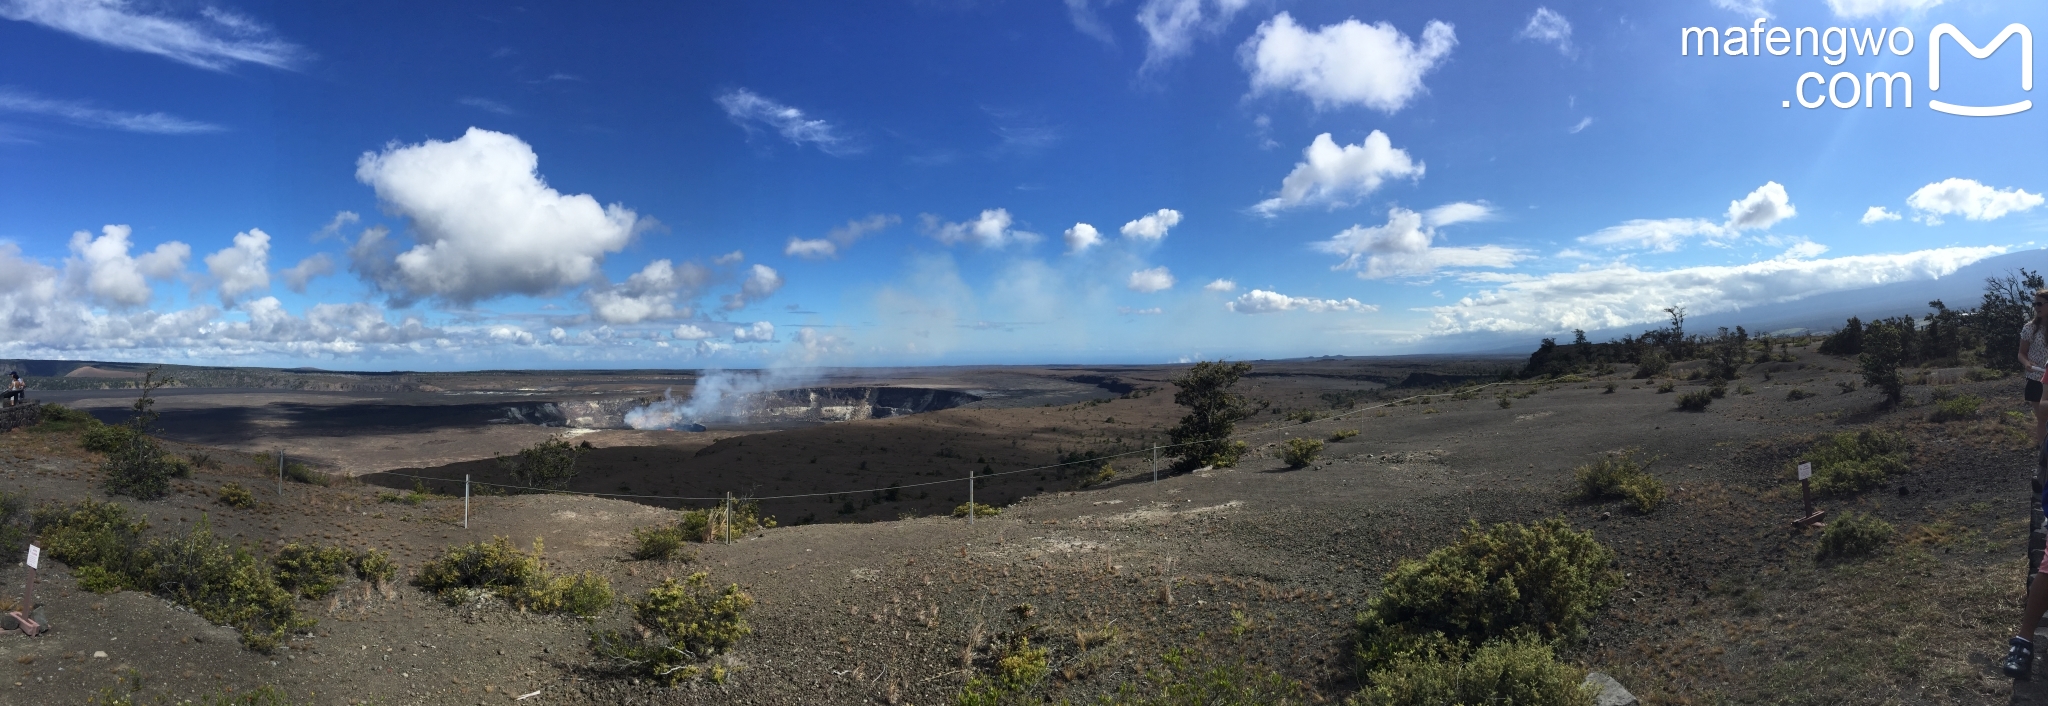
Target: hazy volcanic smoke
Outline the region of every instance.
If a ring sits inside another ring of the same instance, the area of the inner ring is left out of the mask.
[[[702,431],[704,422],[737,421],[747,419],[755,406],[764,398],[763,393],[782,387],[799,384],[798,376],[772,371],[714,371],[697,380],[687,401],[672,397],[672,387],[661,399],[625,414],[624,421],[630,428],[644,430],[677,430]]]

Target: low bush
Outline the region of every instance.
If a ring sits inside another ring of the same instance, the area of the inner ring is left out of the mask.
[[[719,592],[710,586],[707,572],[696,572],[680,582],[670,577],[648,590],[643,598],[630,602],[639,631],[627,632],[612,630],[594,631],[590,637],[591,648],[604,666],[671,684],[707,677],[722,682],[724,669],[704,662],[732,648],[752,631],[745,618],[754,600],[732,583]]]
[[[294,542],[288,544],[272,557],[272,564],[277,584],[303,598],[312,599],[324,598],[336,590],[349,571],[354,552],[338,547],[319,547]]]
[[[1935,411],[1931,416],[1931,420],[1937,422],[1962,421],[1978,419],[1983,399],[1973,395],[1960,395],[1939,402]]]
[[[1814,393],[1795,388],[1789,391],[1786,398],[1789,401],[1798,401],[1819,396],[1818,393]]]
[[[110,454],[128,445],[135,435],[134,429],[126,425],[117,425],[97,424],[86,429],[80,440],[81,446],[86,450],[104,454]]]
[[[1826,436],[1814,445],[1800,460],[1812,463],[1814,468],[1812,482],[1813,489],[1826,493],[1851,493],[1864,491],[1884,485],[1890,477],[1905,470],[1908,457],[1907,441],[1901,433],[1868,429],[1855,433],[1845,432]]]
[[[964,503],[954,509],[952,516],[958,518],[968,517],[970,506],[976,516],[987,517],[1001,515],[1001,508],[979,503]]]
[[[1028,630],[1018,632],[991,653],[993,668],[989,673],[974,675],[955,699],[957,706],[999,706],[1020,701],[1019,696],[1040,682],[1050,673],[1049,650],[1043,647],[1032,647]]]
[[[1291,421],[1303,423],[1315,422],[1321,416],[1313,410],[1299,410],[1301,411],[1291,412],[1285,415],[1284,419]]]
[[[1279,457],[1292,468],[1301,468],[1312,464],[1324,448],[1324,441],[1318,440],[1297,437],[1288,439],[1280,445]]]
[[[614,594],[608,578],[593,572],[585,572],[574,576],[552,577],[540,600],[535,607],[542,612],[561,613],[583,617],[590,617],[610,608],[614,601]]]
[[[7,552],[9,556],[24,553],[32,535],[31,517],[26,500],[22,495],[0,491],[0,551]]]
[[[1116,476],[1117,472],[1113,465],[1105,463],[1094,472],[1079,478],[1076,488],[1087,488],[1107,483],[1113,480]]]
[[[1640,358],[1634,374],[1634,378],[1649,378],[1661,375],[1669,369],[1670,359],[1660,350],[1652,350]]]
[[[542,542],[537,538],[530,553],[522,551],[512,545],[506,537],[499,536],[490,541],[449,547],[440,558],[429,561],[420,567],[412,580],[415,585],[452,603],[464,601],[475,592],[489,593],[523,609],[539,602],[548,584],[548,577],[542,562]]]
[[[331,477],[322,472],[316,471],[302,463],[288,461],[283,472],[284,479],[294,482],[322,486],[329,486],[332,481]]]
[[[1419,657],[1399,659],[1368,674],[1369,686],[1347,701],[1347,706],[1437,706],[1447,704],[1512,704],[1516,706],[1593,706],[1597,692],[1583,682],[1587,673],[1558,660],[1551,647],[1541,640],[1526,638],[1496,640],[1485,644],[1464,659]]]
[[[355,553],[350,563],[355,574],[359,579],[379,585],[388,583],[396,577],[397,568],[388,553],[372,548],[368,548]]]
[[[1486,530],[1470,520],[1451,545],[1435,550],[1421,560],[1402,560],[1383,580],[1381,592],[1371,598],[1357,620],[1357,656],[1367,672],[1385,668],[1400,660],[1462,654],[1474,646],[1509,635],[1529,635],[1552,641],[1576,639],[1584,635],[1586,620],[1623,581],[1613,552],[1595,540],[1590,531],[1576,531],[1561,517],[1528,524],[1503,523]]]
[[[39,506],[31,514],[31,533],[39,538],[44,552],[74,568],[97,567],[116,577],[137,573],[142,532],[149,526],[142,519],[133,517],[124,505],[87,499],[73,504]]]
[[[512,457],[498,457],[498,465],[509,473],[514,485],[545,490],[565,490],[577,475],[576,463],[585,448],[570,444],[564,437],[553,437],[522,450]]]
[[[1356,436],[1360,433],[1358,429],[1350,429],[1346,430],[1339,430],[1333,433],[1328,440],[1333,443],[1337,442],[1341,442]]]
[[[1631,501],[1641,513],[1653,512],[1667,494],[1663,482],[1647,472],[1648,467],[1658,459],[1641,459],[1637,449],[1628,449],[1620,452],[1607,454],[1594,462],[1575,469],[1574,476],[1579,486],[1578,497],[1595,501],[1613,498],[1622,498]]]
[[[1675,382],[1667,379],[1655,388],[1657,393],[1661,394],[1675,392]]]
[[[1611,394],[1615,393],[1619,386],[1618,382],[1609,381],[1604,386],[1603,394]]]
[[[1850,558],[1866,556],[1874,553],[1891,540],[1895,533],[1893,526],[1872,514],[1850,511],[1846,511],[1840,516],[1827,523],[1821,534],[1818,553],[1825,558]]]
[[[1710,385],[1709,394],[1712,399],[1724,399],[1727,393],[1727,387],[1726,380],[1722,379],[1717,379]]]
[[[256,504],[256,499],[251,491],[237,482],[228,482],[221,487],[219,493],[219,501],[232,507],[244,509],[253,508]]]
[[[38,422],[28,429],[35,432],[54,433],[65,433],[87,431],[104,426],[97,418],[87,412],[52,403],[45,403],[41,408]]]
[[[1704,412],[1711,404],[1715,397],[1710,390],[1697,390],[1680,396],[1677,401],[1677,408],[1684,411],[1693,412]]]
[[[701,542],[722,541],[729,534],[736,537],[777,526],[777,520],[772,516],[763,515],[758,502],[736,502],[729,509],[725,506],[683,511],[678,523],[684,536],[692,541]]]

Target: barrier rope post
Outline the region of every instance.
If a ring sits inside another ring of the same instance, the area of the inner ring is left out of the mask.
[[[1158,447],[1155,443],[1152,448],[1152,482],[1156,483],[1158,479]]]
[[[285,453],[280,446],[278,450],[279,469],[278,486],[278,493],[279,497],[283,497],[284,493],[284,485],[286,462]]]
[[[731,493],[727,492],[725,500],[725,516],[724,520],[725,540],[725,544],[730,545],[732,540],[733,507],[733,499]]]
[[[969,481],[969,492],[968,513],[967,517],[971,526],[975,525],[975,508],[974,492],[975,486],[975,476],[976,472],[970,468]]]
[[[464,481],[464,510],[463,527],[469,529],[470,501],[470,496],[471,492],[470,483],[470,474],[465,474]]]

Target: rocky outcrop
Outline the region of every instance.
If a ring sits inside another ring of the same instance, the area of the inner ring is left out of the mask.
[[[30,402],[9,407],[0,408],[0,431],[8,431],[16,428],[30,426],[38,422],[41,414],[41,402]]]
[[[1586,677],[1584,683],[1596,689],[1595,706],[1639,706],[1639,700],[1612,677],[1600,672],[1589,672]]]

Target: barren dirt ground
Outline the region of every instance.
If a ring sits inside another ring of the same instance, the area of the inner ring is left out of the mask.
[[[0,637],[0,703],[82,703],[126,674],[140,674],[143,700],[199,698],[273,683],[304,703],[494,704],[537,691],[526,703],[948,704],[970,674],[977,647],[1031,622],[1053,657],[1045,695],[1088,703],[1157,666],[1171,647],[1281,673],[1335,703],[1353,688],[1348,643],[1352,616],[1392,565],[1446,544],[1460,525],[1564,516],[1617,551],[1629,584],[1616,592],[1568,661],[1612,674],[1647,703],[2010,703],[2014,691],[1994,663],[2019,612],[2031,469],[2015,379],[1908,387],[1919,407],[1875,412],[1876,392],[1838,390],[1854,363],[1804,352],[1799,362],[1755,365],[1703,414],[1682,412],[1651,382],[1612,376],[1584,383],[1494,388],[1470,399],[1372,409],[1292,428],[1271,412],[1244,426],[1255,449],[1288,436],[1360,430],[1300,471],[1257,453],[1238,467],[1151,479],[1135,456],[1109,485],[1074,491],[1080,473],[1009,473],[979,486],[977,498],[1015,504],[975,524],[936,515],[965,497],[960,483],[920,487],[890,503],[866,494],[763,503],[787,525],[720,544],[699,545],[690,563],[628,562],[628,531],[674,516],[649,504],[571,495],[476,497],[465,530],[459,497],[409,505],[379,502],[375,485],[277,486],[245,455],[225,450],[163,502],[129,503],[160,532],[182,532],[204,515],[218,532],[273,550],[288,540],[392,550],[404,576],[449,545],[504,535],[523,545],[543,537],[551,570],[601,572],[628,598],[665,577],[707,570],[716,584],[737,583],[758,600],[729,683],[664,688],[591,670],[587,630],[628,625],[623,605],[594,620],[450,607],[408,585],[347,584],[336,599],[305,606],[320,624],[272,656],[243,650],[232,632],[143,593],[82,593],[63,566],[50,561],[38,593],[57,629],[43,638]],[[1174,422],[1169,367],[1116,373],[1159,393],[1099,403],[981,408],[654,446],[625,433],[600,445],[611,457],[581,482],[679,496],[710,488],[766,496],[954,480],[980,465],[1005,474],[1074,450],[1141,447]],[[1910,472],[1878,492],[1820,500],[1822,508],[1874,511],[1901,532],[1879,557],[1842,563],[1815,559],[1815,535],[1785,529],[1801,507],[1791,467],[1818,435],[1874,426],[1901,430],[1914,442]],[[0,488],[50,502],[100,496],[97,460],[68,435],[21,431],[0,435]],[[1652,470],[1672,488],[1671,502],[1652,513],[1571,499],[1571,469],[1628,446],[1662,457]],[[1336,362],[1264,366],[1239,389],[1282,410],[1329,409],[1320,393],[1368,388]],[[1938,388],[1988,398],[1982,420],[1932,423],[1925,403]],[[218,486],[233,479],[258,489],[259,506],[241,511],[215,501]],[[25,570],[13,560],[0,577],[18,595]],[[417,466],[415,474],[448,477],[461,469]],[[1498,390],[1535,393],[1498,403]],[[1793,388],[1820,395],[1792,402]]]

